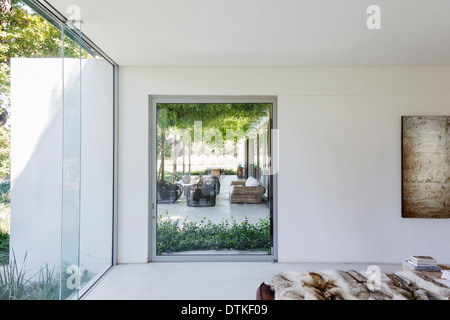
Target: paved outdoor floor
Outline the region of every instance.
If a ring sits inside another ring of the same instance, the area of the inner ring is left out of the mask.
[[[172,204],[157,204],[158,216],[162,214],[165,216],[165,212],[167,211],[171,219],[178,219],[182,220],[187,217],[190,220],[200,222],[202,219],[206,221],[210,220],[216,224],[221,223],[223,219],[227,219],[230,221],[235,219],[237,223],[242,222],[246,217],[250,223],[260,222],[258,221],[269,216],[269,208],[264,204],[230,204],[229,199],[229,192],[231,181],[239,179],[234,175],[224,175],[226,176],[221,176],[220,181],[221,186],[219,195],[216,198],[216,205],[212,207],[189,207],[186,203],[186,198],[183,193],[181,198]]]

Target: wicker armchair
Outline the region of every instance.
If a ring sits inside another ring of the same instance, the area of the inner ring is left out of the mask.
[[[194,207],[210,207],[216,205],[216,195],[218,192],[216,188],[217,186],[215,179],[201,179],[200,181],[191,185],[186,187],[185,193],[186,197],[186,202],[187,206]]]
[[[183,188],[181,185],[177,184],[171,184],[166,181],[160,180],[158,181],[157,182],[157,203],[164,204],[173,203],[177,201],[181,196],[183,192]]]
[[[219,195],[221,186],[219,177],[212,175],[206,175],[204,176],[198,176],[192,179],[192,182],[195,184],[204,184],[204,183],[209,185],[213,184],[213,185],[216,195]]]
[[[266,191],[265,187],[261,186],[245,186],[245,181],[232,181],[230,191],[229,197],[230,203],[237,204],[247,203],[248,204],[257,204],[262,203],[262,197]]]

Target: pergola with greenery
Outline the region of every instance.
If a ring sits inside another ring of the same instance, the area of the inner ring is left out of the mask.
[[[158,171],[158,180],[164,180],[165,174],[165,157],[172,157],[176,159],[180,153],[176,145],[179,136],[184,145],[191,149],[191,143],[193,140],[197,142],[201,141],[220,149],[223,148],[223,136],[227,139],[232,139],[236,149],[237,142],[241,139],[248,136],[256,129],[262,118],[267,117],[269,113],[271,105],[266,103],[191,103],[187,104],[180,103],[176,104],[157,104],[157,152],[161,162]],[[173,164],[173,183],[177,178],[177,165],[175,160]],[[170,142],[167,138],[170,131],[175,135]],[[199,129],[198,123],[201,123],[201,132]]]

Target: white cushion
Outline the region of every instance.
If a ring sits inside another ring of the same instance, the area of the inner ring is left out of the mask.
[[[188,175],[184,175],[181,180],[183,180],[181,181],[185,184],[189,184],[191,181],[191,177]]]
[[[245,186],[259,186],[259,181],[252,177],[249,177],[246,181]]]

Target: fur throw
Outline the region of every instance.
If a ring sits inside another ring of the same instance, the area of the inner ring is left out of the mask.
[[[368,279],[370,274],[352,270],[348,271],[330,270],[329,271],[300,273],[296,272],[283,272],[274,276],[271,283],[271,288],[275,293],[275,300],[450,300],[450,288],[420,273],[407,271],[397,272],[389,274],[381,274],[379,282],[374,287],[372,279]]]

